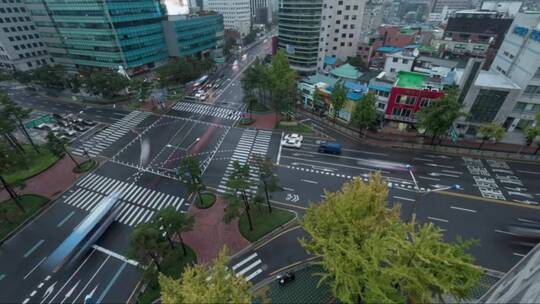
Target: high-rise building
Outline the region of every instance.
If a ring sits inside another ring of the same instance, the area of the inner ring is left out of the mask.
[[[217,12],[223,15],[224,25],[225,29],[239,32],[242,37],[250,33],[252,16],[251,9],[251,0],[203,0],[203,6],[204,10]]]
[[[321,29],[321,18],[322,14],[323,0],[313,0],[309,1],[303,0],[280,0],[278,17],[279,27],[278,37],[279,37],[278,47],[285,50],[289,60],[290,66],[302,75],[313,74],[317,71],[317,62]]]
[[[269,7],[268,0],[250,0],[250,5],[251,13],[253,17],[256,15],[257,11],[257,9],[263,7]]]
[[[224,36],[223,16],[216,13],[211,13],[201,12],[197,14],[170,16],[163,22],[163,26],[169,54],[170,57],[191,56],[200,56],[211,55],[217,62],[224,62],[223,54]]]
[[[53,63],[39,34],[32,20],[29,12],[25,6],[22,0],[4,1],[0,4],[0,70],[17,71],[26,71],[40,66],[46,64]]]
[[[523,129],[534,122],[534,115],[540,111],[540,56],[538,52],[540,48],[540,12],[525,12],[517,15],[510,28],[499,50],[491,67],[491,71],[496,71],[505,75],[520,87],[521,91],[511,111],[508,115],[504,125],[511,130],[516,129]]]
[[[326,57],[333,57],[346,62],[347,57],[352,57],[356,56],[358,45],[362,31],[362,19],[363,19],[366,0],[326,0],[323,4],[319,46],[318,55],[318,69],[322,70],[324,66]]]
[[[27,2],[27,8],[31,13],[50,54],[56,62],[61,63],[73,70],[83,68],[116,68],[122,67],[130,73],[136,73],[154,67],[156,63],[168,59],[162,25],[163,14],[159,1],[147,0],[117,1],[108,0],[66,1],[36,0]]]

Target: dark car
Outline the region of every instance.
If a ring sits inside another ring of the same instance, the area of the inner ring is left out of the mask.
[[[74,126],[73,124],[73,129],[77,131],[82,132],[87,130],[88,129],[83,126],[84,125],[75,124]]]
[[[72,124],[70,123],[69,122],[62,119],[57,119],[58,126],[59,124],[62,127],[68,127]]]
[[[277,278],[276,278],[280,286],[284,286],[289,283],[295,280],[295,276],[294,272],[288,272],[282,275],[278,275]]]
[[[528,246],[533,247],[540,242],[540,223],[534,222],[523,222],[518,224],[509,226],[508,231],[512,234],[514,238],[513,243],[524,246]]]
[[[96,125],[96,122],[95,122],[91,120],[83,120],[83,124],[88,126],[92,126]]]
[[[339,143],[335,142],[328,142],[324,141],[320,143],[318,150],[318,152],[322,153],[335,154],[341,154],[341,146]]]

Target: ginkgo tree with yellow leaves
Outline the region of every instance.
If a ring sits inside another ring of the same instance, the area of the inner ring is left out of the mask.
[[[318,205],[313,205],[308,208],[301,224],[311,237],[308,241],[304,238],[301,242],[308,252],[320,257],[319,263],[325,271],[321,274],[321,282],[325,281],[329,283],[336,298],[345,303],[428,303],[447,295],[459,300],[467,298],[478,283],[482,272],[474,263],[473,257],[465,251],[475,242],[458,240],[454,243],[445,243],[441,229],[432,224],[418,225],[414,219],[407,224],[400,219],[400,205],[389,207],[387,203],[388,190],[385,180],[378,174],[374,174],[366,184],[359,178],[345,184],[340,191],[326,194],[326,199]]]
[[[235,275],[227,266],[229,260],[225,246],[211,265],[198,264],[194,266],[190,266],[186,267],[180,280],[176,280],[160,274],[159,281],[161,289],[161,299],[163,304],[196,303],[252,303],[252,298],[250,290],[250,284],[244,277]]]

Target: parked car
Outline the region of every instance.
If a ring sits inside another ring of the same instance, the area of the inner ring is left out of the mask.
[[[301,141],[303,140],[303,136],[299,134],[295,133],[291,134],[288,134],[284,136],[284,139],[299,139],[297,140]]]
[[[45,125],[45,129],[47,129],[54,132],[59,130],[61,128],[58,125],[50,123],[46,123]]]
[[[76,124],[73,127],[73,129],[77,130],[75,131],[83,132],[87,130],[87,129],[84,125]]]
[[[57,122],[59,126],[64,127],[68,127],[72,124],[67,121],[61,119],[57,119]]]
[[[320,143],[318,150],[318,152],[322,153],[335,154],[341,154],[341,146],[339,143],[335,142],[326,142],[324,141]]]
[[[42,123],[36,126],[34,126],[34,128],[42,130],[47,129],[47,127],[46,123]]]
[[[281,145],[285,147],[292,148],[297,148],[297,149],[301,148],[301,141],[297,139],[292,139],[286,139],[282,140]]]
[[[96,122],[91,120],[83,120],[83,124],[88,126],[92,126],[96,125]]]
[[[62,131],[63,134],[68,136],[72,137],[77,135],[77,132],[75,130],[68,128],[63,128]]]

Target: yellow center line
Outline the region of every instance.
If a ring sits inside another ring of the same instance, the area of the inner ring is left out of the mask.
[[[498,204],[512,206],[522,208],[526,208],[531,209],[540,210],[540,206],[536,205],[531,205],[509,201],[494,199],[490,198],[486,198],[478,196],[461,193],[445,191],[439,191],[438,194],[440,194],[465,198]]]
[[[285,230],[279,233],[271,238],[267,240],[261,244],[256,246],[253,250],[257,250],[263,247],[272,241],[289,232],[297,229],[301,227],[298,225],[293,227],[292,227]]]
[[[270,273],[269,276],[273,276],[277,273],[282,272],[286,270],[294,267],[300,264],[309,262],[318,258],[320,257],[316,256],[312,256],[312,257],[302,260],[296,262],[283,267],[276,270]]]

